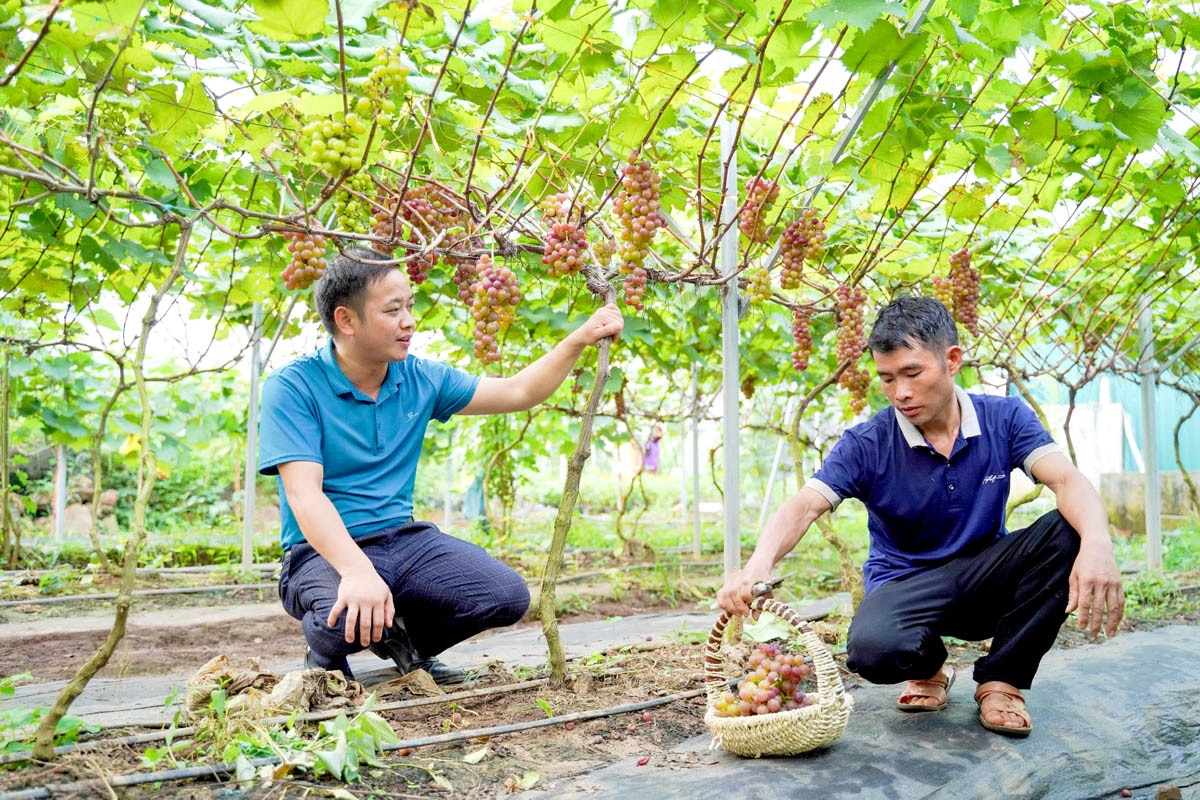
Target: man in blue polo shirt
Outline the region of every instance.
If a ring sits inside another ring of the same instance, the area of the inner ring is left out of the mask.
[[[847,666],[875,684],[907,681],[897,704],[902,711],[938,711],[945,707],[954,675],[941,636],[975,640],[992,638],[991,650],[973,665],[982,726],[1010,736],[1025,736],[1033,729],[1021,690],[1027,689],[1068,614],[1077,610],[1081,627],[1115,636],[1122,617],[1124,598],[1100,496],[1058,448],[1031,410],[1017,399],[968,394],[954,385],[963,357],[953,319],[943,305],[930,298],[901,297],[881,310],[868,342],[889,408],[845,432],[813,477],[770,518],[746,566],[728,577],[717,598],[722,610],[747,614],[754,584],[768,579],[775,564],[793,549],[815,520],[849,496],[860,499],[868,509],[869,553],[864,569],[866,595],[850,624]],[[1025,529],[1007,535],[1004,524],[1010,472],[1018,467],[1054,491],[1058,507]]]
[[[430,523],[412,521],[412,493],[425,430],[431,418],[443,423],[453,414],[490,414],[532,409],[558,389],[586,347],[621,332],[624,323],[615,305],[604,306],[546,354],[510,378],[474,377],[448,365],[408,355],[415,328],[412,293],[406,274],[375,251],[355,247],[334,258],[314,289],[316,307],[332,339],[317,352],[297,359],[269,376],[263,385],[259,472],[278,476],[284,553],[279,592],[286,611],[303,622],[308,665],[350,673],[346,656],[369,646],[377,655],[394,660],[401,673],[423,668],[439,683],[459,683],[464,676],[436,659],[436,655],[480,631],[518,622],[531,601],[523,578],[479,547],[443,533]]]

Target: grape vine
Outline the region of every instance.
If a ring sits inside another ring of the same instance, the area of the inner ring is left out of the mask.
[[[626,304],[640,311],[644,308],[642,298],[646,290],[647,273],[644,265],[653,238],[658,229],[665,226],[665,220],[660,212],[660,178],[648,160],[638,160],[638,152],[634,151],[621,169],[622,189],[616,196],[615,208],[620,220],[622,245],[620,273],[626,275],[624,283],[624,297]]]

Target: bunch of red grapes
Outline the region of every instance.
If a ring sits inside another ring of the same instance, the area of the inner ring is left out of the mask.
[[[564,194],[555,194],[542,201],[543,219],[549,229],[544,242],[542,263],[548,267],[549,274],[555,278],[578,274],[583,266],[585,258],[584,252],[588,246],[580,221],[582,208],[573,204],[569,196]]]
[[[326,239],[323,235],[297,231],[286,231],[282,234],[289,242],[287,248],[292,255],[292,259],[281,275],[288,290],[307,288],[323,275],[327,263],[325,258],[326,248]]]
[[[866,406],[866,397],[871,374],[864,369],[860,369],[857,364],[859,358],[866,348],[865,325],[865,311],[866,293],[860,286],[852,288],[840,284],[836,291],[838,308],[837,357],[839,364],[849,361],[850,366],[839,375],[839,385],[850,394],[850,406],[855,413],[860,413]]]
[[[811,312],[806,308],[796,306],[793,310],[793,334],[795,345],[792,355],[792,366],[799,371],[806,370],[810,361],[813,345],[813,340],[811,328]]]
[[[505,266],[494,264],[488,255],[482,255],[477,263],[475,280],[472,286],[473,298],[471,314],[475,322],[473,331],[475,356],[485,363],[498,362],[500,358],[498,343],[499,334],[506,330],[515,318],[516,309],[521,299],[521,293],[515,274]]]
[[[964,247],[950,257],[950,271],[949,278],[954,301],[953,308],[957,320],[974,336],[980,333],[978,314],[979,290],[981,272],[971,266],[971,252]]]
[[[768,233],[766,218],[768,212],[778,197],[781,187],[776,183],[756,178],[747,185],[747,197],[739,216],[739,230],[753,242],[760,243],[766,240]]]
[[[638,154],[635,150],[621,169],[622,190],[616,196],[615,209],[620,221],[622,247],[620,272],[625,275],[624,296],[626,303],[639,311],[643,309],[642,298],[646,289],[647,274],[644,263],[656,231],[665,226],[665,220],[660,211],[660,178],[648,160],[638,158]]]
[[[776,642],[759,644],[750,655],[748,664],[751,670],[732,690],[723,692],[714,705],[714,714],[718,717],[736,717],[761,715],[797,709],[813,705],[814,701],[801,687],[801,683],[811,672],[811,667],[800,655],[784,652]]]
[[[439,186],[425,185],[406,190],[401,198],[392,194],[381,199],[373,213],[374,222],[372,233],[377,240],[374,247],[382,252],[392,253],[401,242],[407,242],[417,254],[407,258],[406,266],[410,281],[416,285],[427,280],[429,270],[438,263],[438,253],[431,251],[421,251],[459,224],[460,212],[455,199]],[[402,223],[408,224],[407,237]]]
[[[813,208],[805,208],[800,219],[789,224],[783,231],[780,249],[781,266],[780,281],[781,288],[788,290],[800,288],[804,261],[818,261],[823,254],[826,237],[824,222]]]

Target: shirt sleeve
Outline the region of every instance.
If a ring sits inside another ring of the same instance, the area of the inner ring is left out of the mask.
[[[321,450],[322,432],[316,400],[292,371],[285,370],[268,376],[263,386],[260,410],[259,437],[259,473],[266,475],[278,475],[278,465],[294,461],[305,461],[324,464]]]
[[[441,362],[421,360],[421,366],[437,389],[436,398],[431,416],[438,421],[444,423],[454,414],[466,406],[472,400],[480,378]]]
[[[1021,400],[1015,397],[1010,399],[1012,410],[1010,419],[1011,431],[1008,438],[1010,450],[1010,463],[1014,468],[1018,466],[1032,479],[1036,481],[1031,472],[1032,465],[1042,456],[1054,452],[1059,452],[1058,446],[1032,410]]]
[[[822,494],[835,508],[842,500],[850,497],[864,499],[867,493],[865,461],[862,445],[858,438],[851,432],[846,432],[835,444],[821,466],[805,484]]]

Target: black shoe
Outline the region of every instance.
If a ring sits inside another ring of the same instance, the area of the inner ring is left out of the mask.
[[[349,667],[347,659],[343,657],[328,664],[319,663],[324,659],[320,659],[310,646],[306,645],[305,652],[305,669],[323,669],[327,671],[341,671],[344,677],[348,680],[353,680],[354,677]]]
[[[384,633],[384,638],[377,642],[369,645],[369,650],[381,658],[392,660],[401,674],[406,674],[412,671],[422,659],[419,653],[413,645],[408,635],[402,619],[397,616],[394,620],[393,625]]]
[[[417,662],[412,669],[421,669],[428,673],[437,685],[452,685],[461,684],[467,681],[469,676],[466,671],[451,667],[438,659],[432,658]]]

